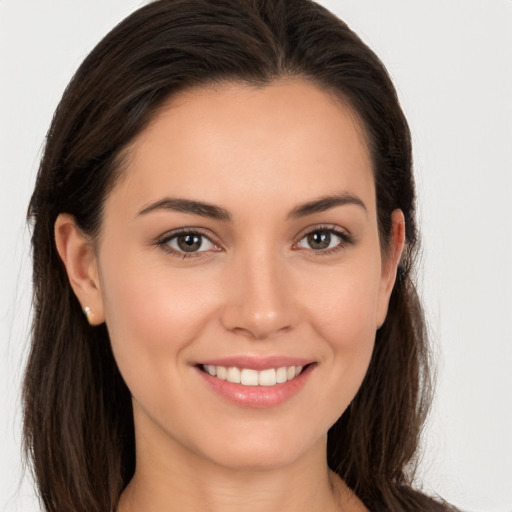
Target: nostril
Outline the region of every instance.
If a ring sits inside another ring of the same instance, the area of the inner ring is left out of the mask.
[[[253,324],[247,324],[244,327],[240,326],[228,329],[233,333],[258,340],[263,340],[287,333],[292,327],[288,325],[281,326],[276,328],[275,326],[269,323],[255,321]]]
[[[259,340],[270,338],[288,332],[298,321],[296,308],[288,302],[290,298],[276,300],[276,298],[267,297],[262,294],[258,295],[249,291],[245,294],[234,298],[226,303],[221,313],[221,321],[225,329],[237,335]]]

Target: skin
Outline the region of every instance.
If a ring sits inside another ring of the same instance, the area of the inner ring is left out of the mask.
[[[380,248],[372,164],[359,121],[347,105],[304,80],[284,80],[261,88],[237,84],[188,91],[172,97],[129,148],[123,176],[106,200],[100,239],[91,241],[78,232],[71,216],[62,214],[56,222],[56,243],[80,304],[90,307],[90,324],[107,323],[116,360],[133,397],[137,464],[135,475],[122,497],[118,511],[257,511],[366,510],[344,483],[328,470],[325,456],[327,431],[348,406],[362,383],[372,353],[376,329],[383,323],[404,242],[403,213],[394,211],[388,250]],[[194,364],[199,361],[236,355],[303,357],[315,363],[302,390],[279,406],[267,408],[242,407],[227,401],[208,388]],[[161,207],[140,213],[169,196],[213,204],[229,212],[230,221]],[[162,242],[182,227],[206,234],[201,250],[187,258],[176,252],[176,238]],[[305,203],[339,194],[360,200],[299,216],[289,214]],[[306,234],[338,230],[343,236],[331,235],[331,249],[312,248]]]

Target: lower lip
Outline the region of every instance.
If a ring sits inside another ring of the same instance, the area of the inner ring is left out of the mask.
[[[220,395],[225,399],[234,404],[239,406],[257,408],[266,408],[275,407],[283,403],[291,398],[298,393],[303,388],[313,369],[313,364],[305,368],[300,375],[289,381],[271,386],[248,386],[229,382],[212,376],[198,368],[197,369],[200,375],[213,391]]]

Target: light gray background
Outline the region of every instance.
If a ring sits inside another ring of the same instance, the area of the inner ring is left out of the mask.
[[[393,77],[413,132],[420,213],[424,244],[420,283],[425,302],[433,342],[439,359],[437,396],[425,437],[425,453],[419,477],[426,489],[434,490],[462,509],[477,512],[511,512],[512,504],[512,210],[512,0],[325,0],[321,2],[342,18],[379,54]],[[30,293],[29,235],[24,218],[47,128],[58,101],[74,70],[103,35],[126,15],[144,2],[137,0],[0,0],[0,447],[0,511],[39,511],[29,479],[22,479],[20,456],[20,417],[19,388],[29,329]]]

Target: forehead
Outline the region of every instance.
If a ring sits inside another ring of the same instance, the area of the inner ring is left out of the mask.
[[[232,84],[194,89],[174,95],[158,112],[144,131],[138,135],[129,148],[124,177],[117,187],[136,209],[165,195],[181,196],[214,203],[250,204],[255,201],[261,206],[274,203],[279,197],[282,203],[302,202],[311,197],[347,191],[359,195],[366,195],[366,202],[373,202],[374,190],[372,164],[361,124],[352,109],[335,96],[304,80],[288,80],[261,87],[243,84]]]

